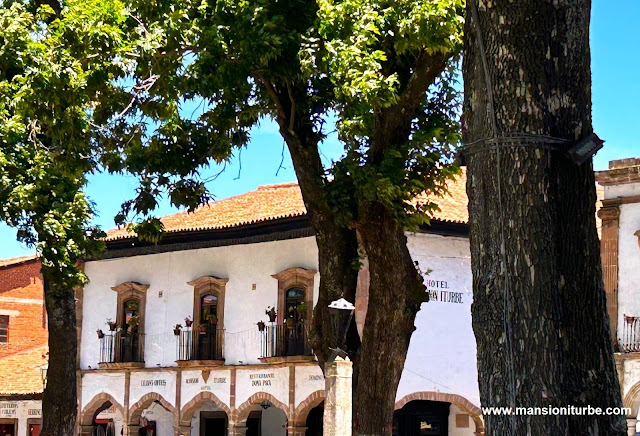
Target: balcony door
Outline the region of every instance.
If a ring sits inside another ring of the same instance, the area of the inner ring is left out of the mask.
[[[128,298],[123,303],[122,311],[121,338],[120,343],[122,362],[136,362],[139,360],[140,332],[140,300],[137,298]]]
[[[212,293],[208,293],[200,296],[200,321],[197,351],[199,360],[213,360],[217,359],[216,355],[217,343],[218,303],[218,297]]]

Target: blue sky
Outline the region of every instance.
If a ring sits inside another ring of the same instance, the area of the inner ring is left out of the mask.
[[[640,157],[640,138],[637,130],[640,125],[640,110],[637,105],[640,100],[640,57],[636,55],[640,41],[640,27],[636,21],[640,13],[640,0],[593,0],[591,27],[593,115],[595,132],[607,143],[594,159],[595,169],[605,169],[610,160],[631,157]],[[274,123],[266,121],[253,132],[250,146],[243,151],[240,157],[236,156],[219,177],[207,186],[218,200],[254,189],[260,185],[296,180],[287,150],[284,148],[283,168],[279,169],[283,151],[283,142]],[[97,206],[99,214],[94,221],[105,229],[113,227],[113,217],[117,212],[122,202],[132,197],[137,183],[132,177],[98,174],[90,177],[87,192]],[[0,223],[0,258],[16,256],[33,253],[33,249],[15,241],[15,230]],[[326,160],[339,157],[342,151],[335,135],[331,135],[321,148]],[[176,211],[164,200],[157,212],[158,216]],[[218,172],[211,168],[210,173]]]

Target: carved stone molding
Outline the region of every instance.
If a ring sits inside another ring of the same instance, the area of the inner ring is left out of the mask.
[[[308,309],[308,315],[310,319],[313,312],[313,302],[314,280],[317,270],[298,267],[291,267],[271,276],[278,280],[277,320],[277,324],[282,324],[284,320],[285,304],[285,295],[287,290],[295,287],[299,287],[305,291],[305,299]]]

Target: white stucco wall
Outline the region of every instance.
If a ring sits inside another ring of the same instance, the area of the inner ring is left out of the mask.
[[[619,264],[618,279],[618,327],[619,337],[622,331],[624,315],[631,316],[640,316],[640,297],[638,299],[640,287],[640,251],[637,237],[633,234],[640,229],[640,203],[632,203],[620,205],[618,260]]]
[[[130,385],[129,404],[133,405],[141,399],[146,394],[154,392],[161,395],[168,403],[175,407],[176,389],[176,373],[172,371],[145,371],[143,372],[132,372],[130,378]]]
[[[277,280],[270,276],[291,267],[317,269],[317,249],[314,237],[291,240],[211,248],[88,262],[84,268],[91,281],[85,288],[80,365],[82,369],[97,368],[99,359],[99,342],[95,333],[97,327],[106,330],[106,318],[116,319],[117,294],[110,288],[129,280],[147,284],[145,366],[149,368],[176,366],[176,339],[171,329],[193,313],[193,288],[186,283],[207,274],[227,279],[224,320],[226,365],[237,365],[236,388],[236,406],[241,404],[254,393],[262,391],[271,393],[281,402],[288,404],[288,368],[265,368],[262,372],[275,374],[271,385],[254,386],[250,375],[261,371],[248,368],[243,369],[243,365],[259,363],[259,336],[255,322],[267,319],[264,308],[277,304]],[[407,235],[409,250],[423,271],[432,270],[426,277],[427,288],[438,298],[423,305],[416,319],[416,330],[413,335],[397,396],[398,400],[413,392],[426,391],[458,394],[479,406],[477,381],[475,341],[471,327],[470,309],[472,301],[470,261],[468,239],[416,233]],[[229,373],[227,367],[219,370],[213,369],[208,383],[203,382],[200,371],[183,370],[181,407],[203,389],[209,389],[225,404],[229,404]],[[103,379],[96,378],[98,374],[89,373],[83,377],[82,406],[103,390],[122,403],[124,396],[124,375],[113,373],[103,375]],[[295,406],[324,385],[320,369],[312,366],[297,366]],[[143,386],[138,378],[151,379],[149,371],[140,376],[132,371],[130,404],[134,404],[143,394],[151,391],[159,393],[172,404],[175,400],[175,379],[168,380],[164,386]],[[317,301],[319,274],[314,279],[314,301]],[[225,377],[228,383],[211,383],[212,379]],[[186,383],[187,378],[199,378],[198,383]],[[171,373],[159,371],[165,379]]]
[[[476,345],[471,323],[472,283],[469,246],[468,239],[416,233],[408,236],[408,246],[414,260],[418,261],[420,269],[424,272],[432,270],[424,279],[428,290],[437,293],[438,300],[432,298],[428,303],[423,303],[415,321],[416,329],[413,333],[397,395],[397,401],[411,393],[419,391],[427,391],[449,393],[461,395],[474,404],[480,406],[477,379],[476,356]],[[451,297],[454,302],[441,301],[443,296],[447,299]]]
[[[205,383],[201,370],[184,370],[182,373],[181,408],[183,407],[197,395],[202,392],[209,392],[213,394],[226,406],[230,408],[230,394],[231,370],[211,370]]]
[[[124,406],[125,390],[125,374],[116,372],[105,373],[99,372],[86,373],[82,375],[81,410],[97,395],[103,392],[110,395],[122,406]]]
[[[449,413],[448,426],[448,436],[474,436],[475,426],[474,421],[469,416],[469,428],[456,428],[456,414],[465,413],[465,412],[460,410],[459,408],[454,405],[451,405]]]
[[[84,312],[80,364],[83,369],[97,366],[99,359],[99,341],[96,334],[98,328],[106,329],[106,318],[116,319],[117,294],[110,288],[130,280],[150,285],[147,291],[145,330],[146,335],[145,360],[146,367],[175,366],[176,354],[176,339],[172,330],[175,324],[184,324],[184,318],[193,314],[193,287],[186,283],[202,276],[209,275],[230,279],[226,285],[224,322],[225,336],[225,356],[227,364],[243,364],[258,363],[259,351],[256,321],[268,319],[264,313],[267,306],[277,305],[277,280],[270,276],[293,266],[317,269],[317,248],[313,237],[300,239],[212,248],[89,262],[84,266],[90,282],[84,289]],[[314,302],[317,298],[319,275],[314,281]],[[252,284],[256,284],[256,290],[252,290]]]
[[[283,367],[279,368],[267,367],[263,369],[252,368],[248,369],[243,369],[239,368],[236,373],[236,406],[239,407],[253,395],[259,392],[265,392],[274,396],[276,399],[285,404],[289,404],[289,367]]]
[[[17,419],[18,423],[17,434],[16,436],[28,436],[28,419],[41,419],[41,409],[42,411],[41,401],[29,400],[23,401],[0,401],[0,418],[5,419]]]

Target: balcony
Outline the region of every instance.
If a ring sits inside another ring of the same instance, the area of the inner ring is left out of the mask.
[[[224,338],[224,329],[216,329],[216,324],[207,324],[199,328],[187,329],[181,331],[177,336],[176,347],[177,361],[179,366],[186,366],[197,365],[205,361],[210,365],[215,362],[221,365],[224,364],[223,342]]]
[[[294,324],[274,324],[265,326],[264,330],[259,332],[260,338],[260,360],[264,363],[277,363],[287,361],[313,361],[314,357],[308,341],[310,323],[305,321],[301,321]]]
[[[131,332],[119,331],[104,334],[100,339],[100,367],[140,367],[144,366],[144,334]]]
[[[621,338],[619,338],[619,350],[626,353],[635,352],[640,352],[640,317],[636,317],[624,315],[624,319],[621,334]]]

